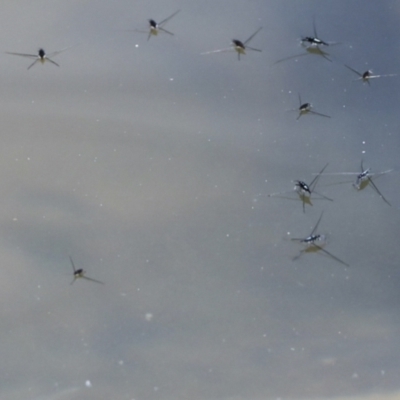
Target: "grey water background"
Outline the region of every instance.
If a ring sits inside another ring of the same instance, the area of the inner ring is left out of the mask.
[[[399,1],[320,1],[210,0],[94,1],[22,0],[2,2],[0,17],[1,51],[33,53],[43,46],[48,53],[71,45],[76,46],[54,58],[60,65],[38,64],[28,71],[29,59],[2,54],[0,178],[1,186],[1,353],[0,394],[2,399],[154,399],[398,398],[400,369],[399,292],[399,77],[373,79],[370,86],[361,83],[343,63],[361,71],[371,68],[377,74],[400,73]],[[358,171],[361,160],[375,171],[396,170],[377,179],[376,184],[393,206],[389,207],[369,186],[358,193],[350,184],[330,185],[348,177],[321,177],[316,189],[335,201],[314,201],[303,214],[300,201],[268,197],[269,193],[291,190],[294,178],[308,181],[329,161],[327,172]],[[349,269],[322,254],[306,254],[292,262],[302,247],[287,239],[307,236],[324,210],[319,232],[328,234],[327,250],[351,265]],[[311,55],[274,65],[278,59],[305,52],[299,45],[299,37],[313,34],[313,17],[321,39],[342,43],[327,49],[333,62]],[[244,40],[262,25],[263,29],[250,43],[263,52],[249,52],[238,61],[236,53],[200,54],[228,46],[233,38]],[[180,8],[181,12],[165,26],[176,35],[159,34],[148,41],[146,34],[123,31],[127,29],[147,29],[147,18],[161,20]],[[331,119],[306,114],[297,121],[298,93]],[[68,256],[91,277],[106,282],[101,286],[81,279],[70,285],[73,276]]]

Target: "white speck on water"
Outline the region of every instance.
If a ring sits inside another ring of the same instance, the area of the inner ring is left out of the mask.
[[[146,321],[151,321],[153,318],[153,314],[151,313],[146,313],[145,317]]]
[[[86,387],[91,388],[92,386],[92,384],[90,380],[86,380],[85,385]]]

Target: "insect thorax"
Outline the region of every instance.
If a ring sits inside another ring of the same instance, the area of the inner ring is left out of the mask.
[[[304,194],[306,193],[311,194],[311,191],[309,187],[305,182],[301,181],[295,181],[295,188],[299,193]]]
[[[311,110],[311,104],[309,103],[305,103],[303,104],[299,107],[299,111],[303,112],[307,112]]]
[[[313,244],[317,241],[321,240],[321,235],[317,234],[316,235],[312,235],[304,239],[303,242],[307,244]]]
[[[245,48],[244,43],[239,40],[233,39],[232,42],[236,48],[238,48],[242,50],[246,49]]]
[[[363,79],[365,80],[369,79],[372,74],[372,71],[368,70],[369,71],[364,72],[362,76]]]

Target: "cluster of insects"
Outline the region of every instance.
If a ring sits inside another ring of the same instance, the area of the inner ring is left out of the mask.
[[[365,169],[361,160],[360,172],[348,172],[326,173],[327,164],[317,173],[310,183],[300,180],[295,180],[293,189],[289,191],[274,193],[267,195],[271,197],[290,198],[291,194],[295,193],[302,203],[302,209],[305,214],[307,205],[312,206],[312,200],[316,198],[332,202],[332,199],[315,190],[321,176],[332,175],[355,175],[356,179],[352,186],[357,190],[362,190],[369,186],[378,194],[387,205],[391,205],[378,188],[373,179],[393,171],[387,170],[373,174],[369,168]],[[313,22],[313,36],[301,37],[300,42],[305,51],[302,53],[286,57],[275,62],[276,64],[301,57],[312,55],[319,56],[332,63],[330,55],[325,49],[341,43],[326,41],[318,37],[315,21],[314,17]],[[323,211],[309,235],[303,238],[296,238],[290,239],[302,243],[306,247],[292,260],[296,260],[305,253],[322,252],[333,260],[348,267],[348,264],[324,248],[326,241],[325,235],[316,233],[323,216]],[[229,47],[208,51],[200,54],[209,54],[236,51],[239,62],[247,50],[261,52],[262,50],[248,45],[263,28],[260,27],[244,41],[233,39]],[[33,59],[32,63],[28,65],[28,70],[39,62],[43,64],[47,61],[56,66],[61,66],[52,58],[73,47],[72,46],[46,54],[45,49],[40,49],[37,54],[31,54],[12,52],[5,52],[9,54]],[[148,30],[134,29],[130,31],[147,34],[147,41],[161,32],[172,36],[174,33],[166,29],[165,25],[181,11],[177,10],[166,18],[157,23],[154,19],[148,19]],[[303,102],[299,93],[299,107],[293,110],[298,112],[297,121],[303,116],[309,114],[331,119],[330,115],[315,111],[310,102]],[[370,70],[360,72],[344,63],[347,69],[359,77],[354,80],[359,80],[370,85],[370,80],[376,78],[397,76],[394,74],[377,75]],[[84,269],[77,269],[71,257],[69,256],[73,271],[72,285],[79,278],[100,284],[104,282],[85,276]]]
[[[316,191],[315,188],[321,175],[355,175],[356,179],[352,186],[359,191],[365,189],[368,185],[378,194],[387,205],[391,205],[389,201],[385,198],[372,179],[392,171],[391,169],[377,173],[372,173],[370,168],[365,169],[361,160],[361,167],[359,172],[349,172],[327,173],[324,172],[328,165],[327,163],[309,184],[301,180],[294,180],[295,185],[292,191],[273,193],[267,196],[285,198],[294,192],[302,202],[303,213],[307,204],[312,206],[312,197],[318,196],[319,199],[332,201],[334,200]],[[309,235],[304,238],[293,238],[292,241],[296,241],[301,243],[306,247],[292,260],[296,260],[305,253],[321,252],[337,262],[349,268],[349,264],[345,262],[325,249],[326,240],[326,236],[316,233],[324,212],[322,212],[317,222]],[[334,42],[330,42],[323,40],[318,37],[315,20],[313,18],[313,28],[314,36],[306,36],[301,39],[301,45],[305,48],[306,52],[278,60],[275,64],[305,56],[312,55],[318,55],[330,62],[332,61],[329,54],[323,49],[340,43]],[[395,76],[398,74],[390,74],[378,75],[369,70],[362,73],[345,64],[344,66],[359,77],[355,80],[359,80],[370,85],[370,79]],[[313,110],[311,103],[303,103],[299,93],[299,108],[292,111],[298,111],[297,121],[302,115],[311,114],[327,118],[331,116]]]

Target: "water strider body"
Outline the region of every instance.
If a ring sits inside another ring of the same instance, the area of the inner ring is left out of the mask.
[[[319,38],[318,37],[316,26],[315,18],[313,18],[313,30],[314,36],[306,36],[301,38],[301,43],[306,45],[313,46],[328,46],[334,43],[330,43],[323,40]]]

